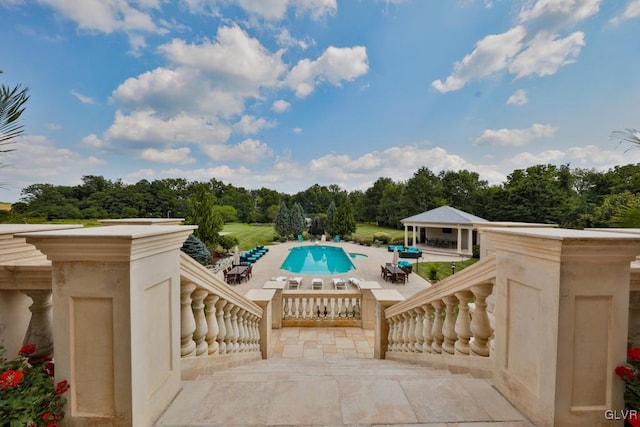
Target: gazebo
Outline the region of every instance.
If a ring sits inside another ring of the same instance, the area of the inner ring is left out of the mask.
[[[477,230],[477,223],[488,223],[486,219],[468,213],[449,206],[442,206],[404,219],[400,221],[404,226],[404,245],[409,246],[408,237],[409,227],[412,227],[412,246],[421,243],[434,247],[449,250],[456,248],[459,255],[472,255],[474,241],[477,241],[477,236],[474,240],[474,235]]]

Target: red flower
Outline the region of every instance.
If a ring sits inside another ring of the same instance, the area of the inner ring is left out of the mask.
[[[45,427],[55,427],[57,426],[57,422],[56,421],[52,421],[46,424],[48,425]]]
[[[640,427],[640,418],[638,418],[638,416],[634,414],[635,415],[630,415],[627,420],[632,427]]]
[[[636,360],[640,360],[640,348],[632,348],[628,350],[627,355],[630,358]]]
[[[619,366],[615,368],[615,373],[620,377],[623,379],[633,380],[634,376],[634,375],[633,371],[629,368],[625,366]]]
[[[51,413],[47,412],[42,415],[42,419],[45,420],[45,421],[53,418],[53,415]]]
[[[47,374],[49,377],[53,377],[54,375],[55,370],[54,367],[54,363],[52,362],[48,362],[44,365],[44,369]]]
[[[26,344],[20,349],[19,354],[22,355],[29,355],[35,352],[36,348],[36,345],[34,344]]]
[[[68,391],[70,387],[67,381],[66,380],[62,380],[64,381],[60,381],[56,386],[56,388],[55,392],[60,395],[63,394]]]
[[[4,389],[16,387],[20,382],[23,375],[23,371],[12,370],[8,370],[0,374],[0,388]]]

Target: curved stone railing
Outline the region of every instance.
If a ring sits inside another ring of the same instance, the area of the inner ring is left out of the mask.
[[[388,328],[386,339],[387,343],[385,357],[389,359],[428,359],[433,356],[428,362],[439,365],[466,367],[475,370],[490,370],[490,362],[478,361],[479,357],[489,359],[491,355],[490,340],[494,336],[487,305],[487,298],[492,294],[496,273],[496,262],[494,257],[489,257],[414,295],[410,298],[387,308],[384,315]],[[460,360],[469,356],[480,356],[472,361]]]
[[[260,321],[264,315],[261,307],[231,289],[221,280],[186,254],[181,253],[180,272],[181,339],[180,354],[184,362],[188,358],[249,353],[258,358],[261,357],[260,336]]]
[[[355,290],[330,290],[322,291],[302,290],[282,291],[282,326],[362,326],[362,292]]]

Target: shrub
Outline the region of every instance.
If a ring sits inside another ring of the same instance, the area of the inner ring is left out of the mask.
[[[429,279],[433,281],[438,280],[438,270],[437,266],[433,265],[429,267]]]
[[[479,259],[480,257],[480,245],[473,245],[472,250],[472,258]]]
[[[237,237],[229,235],[223,235],[218,238],[218,243],[224,250],[229,251],[236,247],[235,246],[239,244],[239,241]]]
[[[383,243],[383,244],[387,244],[392,240],[391,235],[385,232],[377,232],[373,234],[373,241],[377,240]]]
[[[54,427],[64,416],[63,408],[66,400],[62,395],[70,388],[66,380],[54,384],[54,366],[52,360],[47,360],[43,363],[38,365],[31,365],[27,357],[35,351],[35,344],[27,344],[20,349],[18,357],[14,360],[10,361],[0,358],[0,425],[7,426],[39,426]],[[4,355],[5,349],[0,347],[0,356]]]
[[[211,258],[211,254],[204,243],[192,233],[186,240],[183,245],[181,249],[184,252],[199,263],[205,266],[208,265]]]

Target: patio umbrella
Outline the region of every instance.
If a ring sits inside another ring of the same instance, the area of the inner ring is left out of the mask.
[[[398,261],[399,255],[397,247],[395,247],[393,253],[393,258],[392,263],[393,265],[397,265]]]
[[[234,249],[233,262],[234,265],[239,265],[240,263],[240,258],[238,246],[236,245]]]

